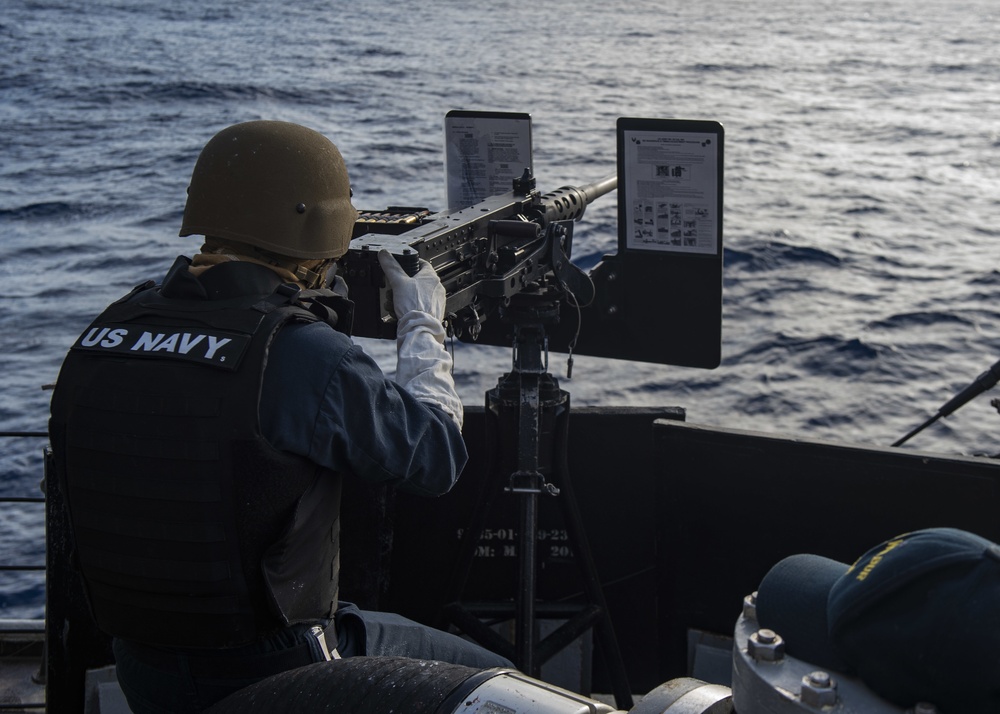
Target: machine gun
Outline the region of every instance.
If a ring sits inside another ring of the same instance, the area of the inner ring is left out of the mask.
[[[382,249],[390,251],[411,275],[419,269],[419,258],[429,261],[447,290],[446,319],[449,331],[461,339],[475,341],[479,337],[483,323],[501,305],[523,290],[546,284],[557,284],[582,307],[593,301],[595,289],[589,277],[570,262],[574,221],[580,218],[589,204],[617,187],[617,174],[581,187],[567,186],[543,195],[536,190],[534,177],[526,170],[509,193],[491,197],[465,209],[432,214],[427,209],[391,207],[382,212],[360,214],[348,253],[339,262],[338,273],[346,282],[355,305],[354,334],[362,337],[395,338],[396,323],[389,292],[376,254]]]
[[[517,326],[508,318],[526,303],[551,305],[552,316],[546,312],[545,349],[573,354],[710,369],[720,365],[722,313],[723,128],[717,122],[620,118],[617,127],[618,162],[616,174],[582,187],[566,187],[541,195],[529,170],[513,182],[512,192],[487,198],[465,209],[434,213],[424,208],[393,207],[359,216],[349,250],[340,260],[337,273],[346,281],[354,307],[355,336],[394,339],[397,323],[377,254],[384,247],[411,271],[417,271],[419,258],[429,261],[446,287],[446,322],[451,334],[462,341],[497,346],[513,346]],[[605,255],[586,275],[570,262],[574,223],[594,200],[615,189],[618,196],[617,252]],[[558,319],[563,302],[573,306],[575,319]],[[687,224],[676,236],[672,228],[674,218]]]

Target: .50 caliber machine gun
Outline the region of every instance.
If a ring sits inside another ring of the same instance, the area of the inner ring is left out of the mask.
[[[418,259],[428,260],[439,276],[447,292],[446,319],[450,330],[459,338],[477,341],[484,321],[503,303],[529,287],[553,280],[581,306],[593,301],[595,289],[589,277],[570,262],[574,221],[580,218],[589,204],[617,187],[617,174],[578,188],[570,186],[542,195],[535,189],[535,181],[527,168],[509,193],[491,197],[463,210],[433,214],[420,208],[388,208],[385,212],[360,214],[349,252],[341,259],[339,273],[346,281],[355,304],[354,334],[362,337],[391,338],[395,336],[395,318],[377,255],[380,249],[388,249],[411,275],[418,270]]]

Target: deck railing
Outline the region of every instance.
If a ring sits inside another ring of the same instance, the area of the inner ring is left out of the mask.
[[[39,699],[44,685],[45,665],[44,647],[45,627],[45,618],[29,619],[0,617],[0,663],[25,660],[32,663],[24,666],[34,668],[37,660],[37,671],[30,677],[39,687]],[[45,563],[0,562],[0,578],[5,573],[45,572]],[[34,496],[10,495],[0,492],[0,507],[5,507],[9,504],[45,504],[44,495]],[[0,711],[44,711],[46,706],[45,702],[22,702],[18,703],[0,703]],[[6,438],[36,438],[43,439],[48,437],[47,432],[13,431],[2,431],[0,437]],[[39,518],[44,521],[44,507],[40,509]]]

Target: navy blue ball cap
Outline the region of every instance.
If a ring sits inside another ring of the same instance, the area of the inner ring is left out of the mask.
[[[782,561],[765,577],[758,592],[758,622],[784,636],[788,654],[819,665],[858,676],[876,693],[899,706],[911,707],[920,702],[930,702],[945,714],[983,714],[1000,712],[1000,546],[969,532],[948,528],[935,528],[904,534],[873,547],[848,568],[828,559],[805,555]],[[825,618],[820,613],[825,588]],[[836,657],[847,667],[835,666]],[[807,645],[799,640],[819,639]],[[796,580],[811,581],[806,587]]]
[[[757,622],[761,627],[773,630],[784,639],[787,654],[822,667],[838,671],[845,671],[847,666],[835,649],[828,633],[827,604],[830,591],[848,570],[849,565],[816,555],[793,555],[781,561],[771,568],[758,587],[756,603]]]

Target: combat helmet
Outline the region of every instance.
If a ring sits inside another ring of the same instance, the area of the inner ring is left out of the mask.
[[[296,124],[277,121],[251,121],[226,128],[214,136],[203,149],[193,171],[179,236],[204,235],[251,245],[269,252],[298,259],[335,259],[343,255],[348,247],[357,213],[350,200],[351,188],[345,164],[337,147],[321,133]]]

